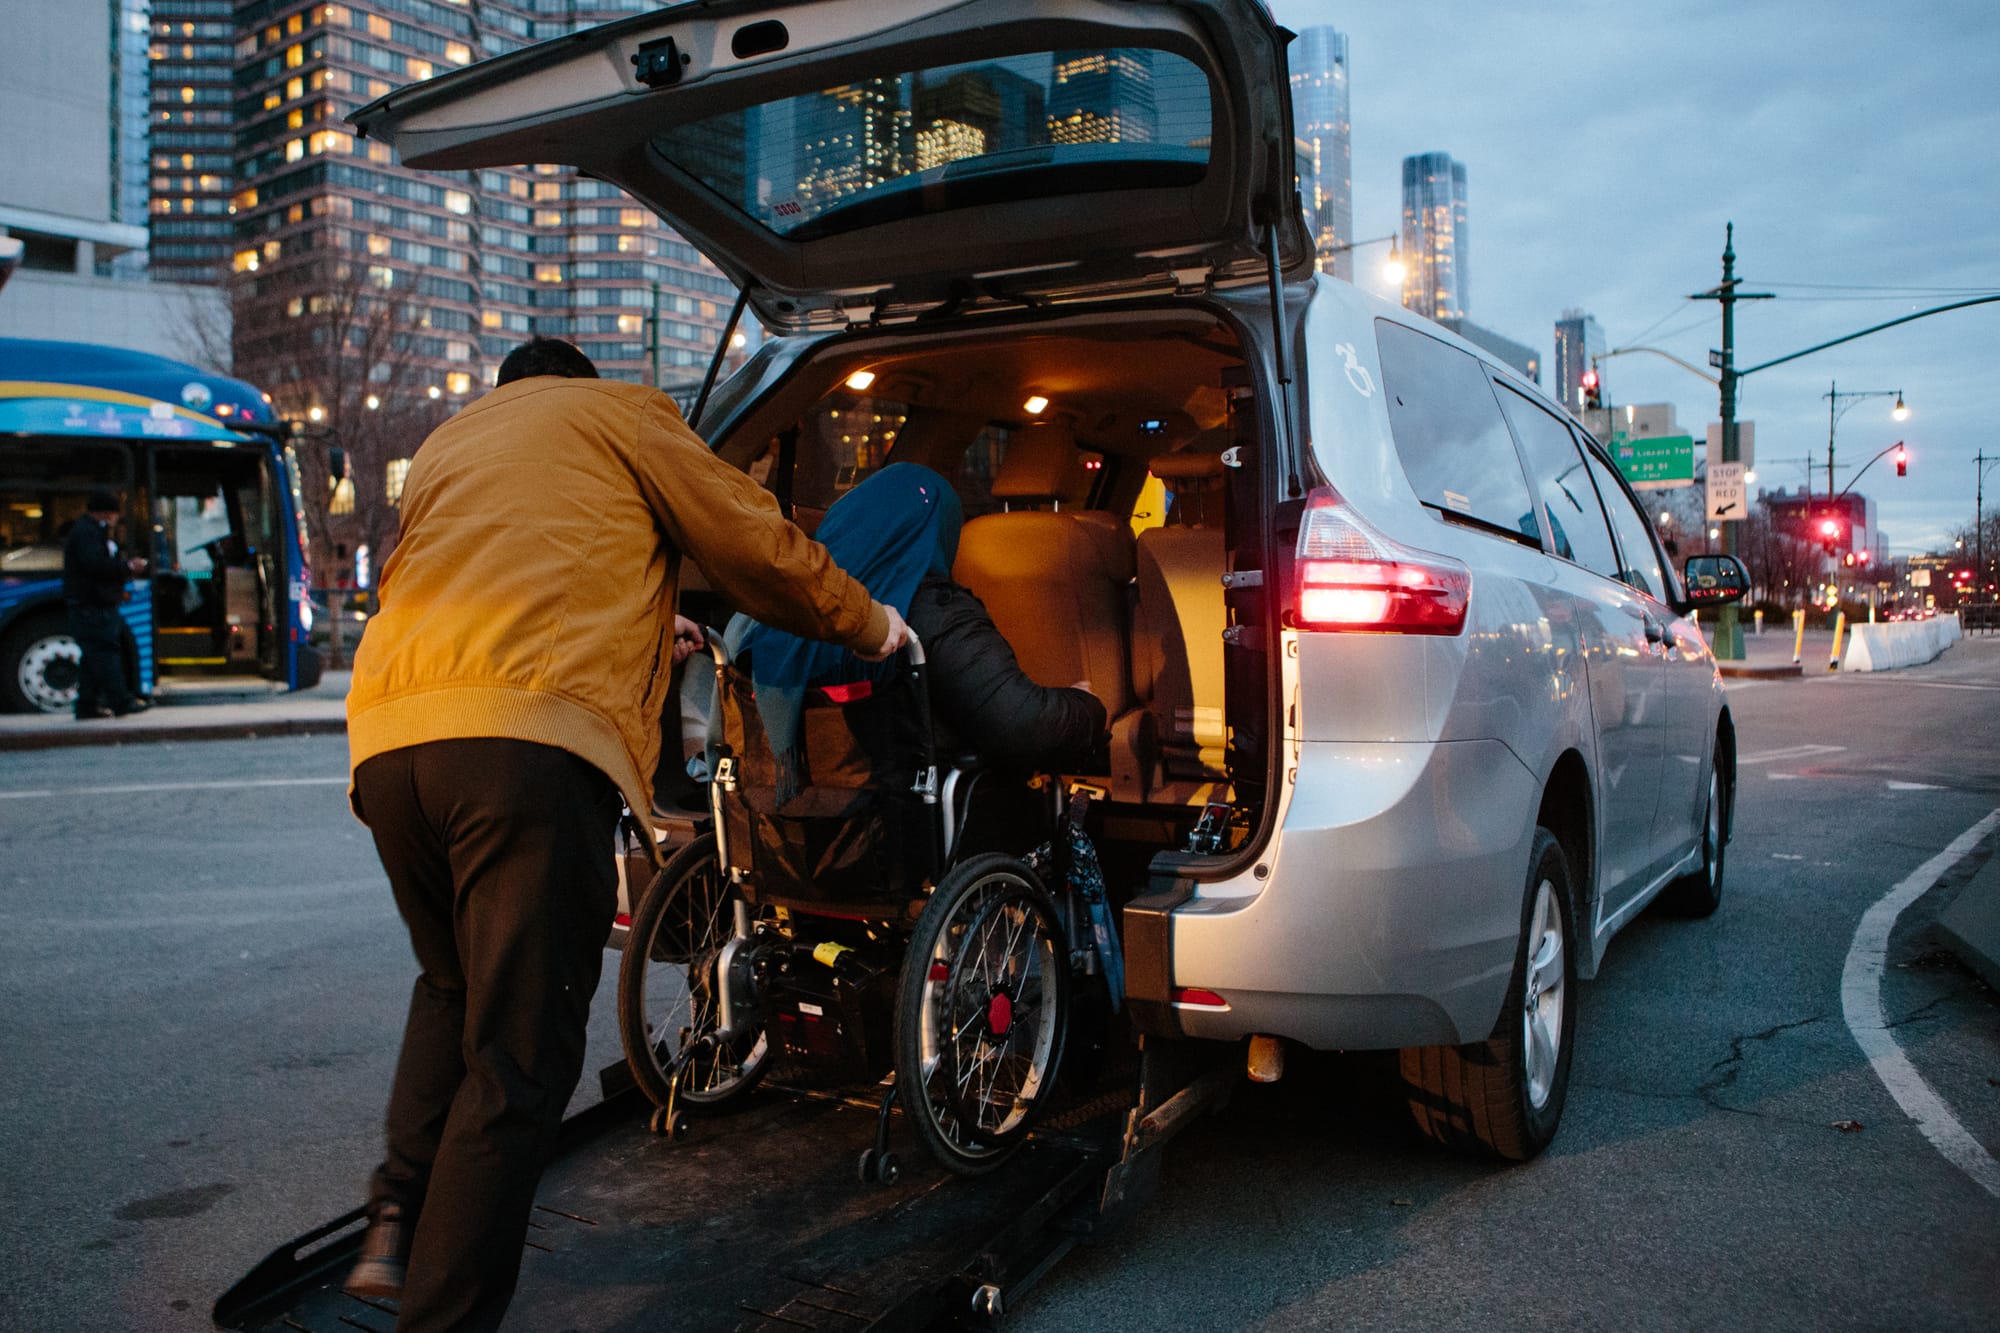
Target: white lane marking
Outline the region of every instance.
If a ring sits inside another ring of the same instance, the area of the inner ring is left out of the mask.
[[[1774,772],[1766,774],[1769,780],[1797,780],[1803,776],[1796,773],[1780,773]]]
[[[1913,1065],[1886,1024],[1880,1000],[1880,983],[1890,934],[1900,914],[2000,824],[2000,809],[1996,809],[1956,838],[1948,847],[1925,862],[1868,909],[1857,927],[1843,970],[1841,993],[1845,1023],[1888,1092],[1938,1151],[1989,1193],[2000,1199],[2000,1165],[1954,1115]]]
[[[1738,766],[1813,757],[1845,751],[1845,746],[1814,744],[1804,744],[1755,752],[1738,756]]]
[[[1915,687],[1979,691],[2000,691],[2000,685],[1989,684],[1922,681],[1911,681],[1897,682]]]
[[[230,790],[306,786],[347,786],[349,778],[336,777],[292,778],[170,783],[112,785],[58,789],[43,789],[0,791],[0,800],[109,795],[204,790]]]
[[[1915,782],[1890,780],[1885,783],[1890,791],[1913,791],[1936,790],[1942,789],[1938,785]]]
[[[1802,861],[1806,858],[1801,854],[1791,854],[1773,853],[1773,859],[1792,861]]]

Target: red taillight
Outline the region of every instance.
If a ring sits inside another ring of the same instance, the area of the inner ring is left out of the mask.
[[[1227,1001],[1217,993],[1206,989],[1179,987],[1172,990],[1172,1003],[1180,1005],[1219,1009],[1229,1008]]]
[[[1297,548],[1297,621],[1300,629],[1454,635],[1463,630],[1469,599],[1471,572],[1459,561],[1398,543],[1370,526],[1330,488],[1320,487],[1309,496]]]

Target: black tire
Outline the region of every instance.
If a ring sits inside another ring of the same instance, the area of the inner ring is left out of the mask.
[[[81,651],[61,610],[26,614],[0,637],[0,704],[9,712],[62,713],[74,709],[80,674]]]
[[[308,644],[301,644],[297,647],[296,670],[298,684],[296,688],[302,691],[316,688],[323,680],[324,661],[318,649]]]
[[[1023,1140],[1048,1098],[1061,1063],[1071,992],[1068,948],[1055,904],[1031,869],[1015,858],[996,853],[969,858],[947,873],[923,909],[905,957],[896,999],[894,1042],[898,1096],[919,1142],[944,1168],[965,1177],[995,1170]],[[955,1075],[965,1068],[964,1091]],[[981,1070],[991,1081],[976,1083]]]
[[[1729,825],[1732,812],[1732,793],[1730,785],[1722,776],[1717,765],[1711,766],[1702,827],[1702,860],[1697,870],[1673,882],[1662,891],[1657,901],[1665,913],[1688,918],[1705,918],[1715,913],[1722,899]]]
[[[656,1107],[668,1104],[674,1063],[689,1046],[715,1030],[717,1020],[714,969],[722,947],[734,936],[734,908],[740,897],[724,881],[713,834],[701,836],[673,856],[644,892],[633,915],[620,966],[617,1003],[620,1036],[634,1080]],[[772,1062],[769,1042],[761,1028],[724,1050],[700,1050],[687,1057],[677,1098],[693,1105],[717,1105],[752,1089]]]
[[[1400,1070],[1408,1105],[1420,1133],[1441,1145],[1468,1154],[1523,1162],[1539,1154],[1555,1136],[1563,1111],[1574,1043],[1575,974],[1569,870],[1562,848],[1551,831],[1536,827],[1523,906],[1521,941],[1497,1032],[1487,1041],[1465,1045],[1410,1048],[1400,1052]]]

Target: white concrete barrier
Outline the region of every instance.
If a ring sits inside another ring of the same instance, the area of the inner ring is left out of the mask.
[[[1850,639],[1841,670],[1852,672],[1891,670],[1926,663],[1934,659],[1961,637],[1960,623],[1955,613],[1927,620],[1855,625],[1850,632]]]

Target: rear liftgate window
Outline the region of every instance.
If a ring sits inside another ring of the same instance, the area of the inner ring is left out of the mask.
[[[1485,371],[1477,360],[1443,342],[1386,320],[1377,320],[1378,339],[1393,438],[1406,473],[1423,503],[1449,516],[1461,518],[1539,544],[1540,534],[1533,503],[1520,463]]]
[[[860,81],[754,106],[675,128],[655,140],[657,151],[777,235],[801,242],[907,217],[1031,197],[1197,183],[1206,173],[1212,129],[1208,83],[1199,66],[1166,52],[1137,47],[1036,53],[944,66]]]

